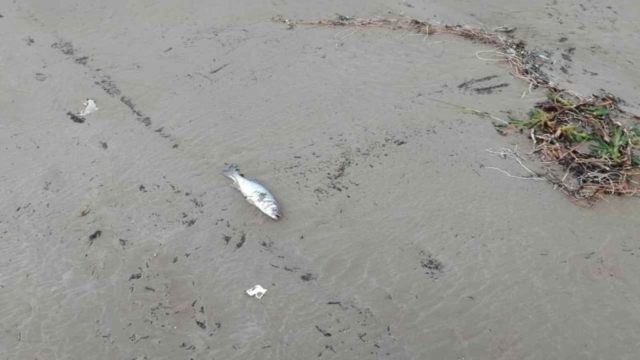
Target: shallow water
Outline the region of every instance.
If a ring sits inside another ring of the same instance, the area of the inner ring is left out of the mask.
[[[7,359],[547,359],[636,359],[640,338],[639,229],[634,217],[638,199],[610,199],[589,210],[574,206],[545,182],[513,179],[486,167],[498,167],[515,175],[522,172],[519,165],[484,151],[517,143],[524,154],[532,148],[525,136],[500,137],[487,120],[428,99],[433,98],[506,116],[506,112],[522,114],[545,93],[522,94],[529,88],[497,63],[479,61],[474,54],[485,46],[446,36],[419,37],[382,30],[361,31],[336,44],[341,29],[299,28],[291,31],[268,19],[279,14],[289,18],[320,19],[339,13],[371,16],[403,13],[416,18],[488,26],[513,25],[530,46],[552,50],[557,61],[550,74],[565,87],[587,94],[603,87],[626,100],[630,109],[640,109],[635,93],[639,79],[634,62],[640,54],[634,41],[640,5],[620,0],[601,5],[588,2],[497,1],[487,5],[464,0],[451,3],[370,1],[330,2],[217,2],[137,1],[89,2],[25,0],[0,9],[2,134],[0,248],[0,356]],[[282,205],[284,217],[276,223],[245,202],[220,173],[226,162],[238,163],[243,173],[266,184]],[[67,113],[78,113],[89,96],[100,108],[82,123],[72,122]],[[243,293],[258,283],[269,290],[260,301]],[[486,95],[473,88],[508,84]],[[487,77],[493,78],[467,87],[460,84]]]

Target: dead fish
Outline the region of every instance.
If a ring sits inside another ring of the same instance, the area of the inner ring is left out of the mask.
[[[281,216],[278,204],[274,197],[269,190],[256,180],[245,178],[239,171],[238,167],[234,164],[231,164],[221,173],[225,176],[233,180],[233,184],[230,186],[234,187],[240,191],[249,203],[255,206],[268,216],[275,220],[279,219]]]

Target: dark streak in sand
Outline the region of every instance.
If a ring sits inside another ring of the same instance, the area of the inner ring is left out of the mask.
[[[225,67],[229,65],[229,63],[228,63],[226,64],[225,64],[221,66],[216,69],[210,71],[210,74],[214,74],[225,68]]]
[[[477,79],[473,79],[462,83],[463,84],[458,85],[459,90],[460,89],[464,88],[468,88],[469,86],[474,84],[480,82],[491,80],[497,77],[497,75],[491,75],[493,76],[489,76]]]
[[[316,325],[316,329],[320,332],[326,337],[331,337],[332,335],[331,333],[327,332],[319,327],[319,326]]]
[[[491,94],[496,89],[503,88],[509,86],[509,84],[505,83],[502,84],[491,86],[481,88],[477,88],[473,89],[476,93],[481,94]]]

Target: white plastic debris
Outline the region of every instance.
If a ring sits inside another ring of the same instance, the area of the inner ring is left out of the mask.
[[[78,114],[81,116],[86,116],[98,110],[98,108],[94,100],[92,99],[88,99],[82,104],[85,105],[85,109]]]
[[[266,289],[259,285],[257,285],[246,291],[246,293],[250,296],[254,296],[259,299],[261,299],[267,291]]]

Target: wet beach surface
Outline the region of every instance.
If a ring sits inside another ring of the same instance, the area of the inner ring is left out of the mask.
[[[513,179],[486,167],[498,167],[515,175],[523,171],[518,164],[492,155],[484,150],[518,145],[523,153],[532,149],[527,136],[500,136],[488,120],[429,99],[438,99],[506,117],[525,112],[545,95],[542,90],[522,97],[529,85],[511,76],[502,64],[478,60],[476,52],[490,48],[451,36],[419,36],[369,28],[336,43],[340,29],[301,26],[290,31],[271,17],[314,20],[335,17],[337,13],[363,17],[407,15],[418,19],[492,27],[508,25],[533,48],[549,50],[556,61],[549,70],[556,82],[586,95],[604,89],[624,99],[629,110],[639,113],[637,64],[640,5],[631,1],[495,1],[488,5],[473,1],[437,2],[429,1],[267,2],[89,1],[5,1],[0,9],[2,137],[0,247],[0,359],[636,359],[640,342],[640,234],[637,198],[610,198],[591,209],[578,208],[546,182]],[[246,176],[260,179],[274,194],[283,208],[283,219],[272,221],[246,202],[220,173],[226,162],[235,162]],[[95,100],[100,110],[83,118],[77,115],[87,97]],[[261,300],[247,296],[244,291],[258,284],[269,290]]]

